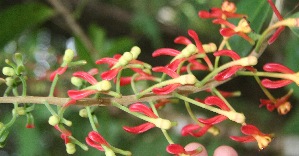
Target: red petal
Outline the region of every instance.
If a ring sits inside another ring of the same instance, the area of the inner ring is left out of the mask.
[[[191,60],[187,60],[192,64],[191,66],[191,70],[207,70],[208,68],[208,67],[202,64],[198,61],[194,59],[189,59]]]
[[[191,38],[193,38],[194,42],[195,40],[196,46],[198,49],[200,53],[205,53],[203,48],[202,45],[201,41],[199,39],[197,34],[194,30],[190,29],[189,31],[188,29],[188,33]]]
[[[64,73],[67,69],[69,67],[66,66],[64,67],[59,67],[58,69],[51,73],[50,78],[49,77],[50,81],[53,81],[56,75],[60,75]]]
[[[162,55],[176,56],[177,55],[181,52],[179,51],[174,49],[168,48],[160,48],[162,49],[155,50],[152,54],[153,57],[156,57]]]
[[[237,34],[233,29],[229,28],[221,28],[219,31],[222,36],[226,37],[230,37],[236,34]]]
[[[120,85],[123,86],[130,84],[131,82],[132,77],[121,77],[120,80]],[[116,81],[116,80],[115,79],[115,81]]]
[[[198,125],[192,124],[188,124],[190,125],[185,125],[187,126],[183,127],[181,132],[182,136],[185,136],[190,135],[195,137],[199,137],[205,134],[211,126],[212,125],[206,125],[203,127],[202,128]]]
[[[110,80],[116,77],[116,76],[119,72],[121,69],[122,68],[114,68],[116,69],[112,69],[102,73],[101,76],[102,79],[105,80]]]
[[[233,30],[234,28],[235,30],[236,26],[229,22],[223,19],[220,18],[218,19],[213,20],[213,23],[216,24],[221,24],[225,25],[229,28]]]
[[[147,123],[142,124],[138,126],[132,127],[123,126],[123,129],[128,132],[131,133],[135,134],[139,134],[144,132],[150,129],[155,127],[156,126],[152,123],[147,122]]]
[[[240,58],[239,54],[238,54],[235,52],[231,50],[219,50],[221,51],[214,52],[213,55],[216,56],[226,56],[230,57],[234,60],[239,60]]]
[[[96,84],[97,82],[97,80],[90,74],[86,72],[80,71],[73,73],[73,76],[80,78],[84,80],[85,80],[91,84]]]
[[[149,107],[142,103],[135,103],[131,105],[130,104],[129,110],[133,112],[138,112],[143,114],[149,117],[156,118],[157,118],[157,117]]]
[[[154,88],[152,89],[153,93],[158,94],[160,94],[165,95],[170,93],[176,89],[178,87],[182,85],[180,84],[171,84],[164,87],[160,88]]]
[[[248,125],[250,124],[246,125],[245,125],[241,127],[241,130],[243,134],[248,135],[258,135],[262,133],[260,131],[256,126],[252,125]]]
[[[103,147],[99,144],[98,143],[91,140],[90,138],[86,137],[85,140],[88,145],[97,149],[101,151],[104,151]]]
[[[289,68],[283,65],[276,63],[268,63],[264,65],[263,68],[265,71],[272,72],[278,72],[292,74],[296,73]]]
[[[198,121],[205,124],[214,125],[223,121],[227,119],[227,117],[222,115],[218,115],[211,118],[207,119],[200,119],[199,117]]]
[[[210,96],[206,98],[205,99],[204,103],[208,105],[215,105],[222,109],[223,110],[229,111],[230,110],[229,108],[225,103],[225,102],[218,97],[216,96]]]
[[[166,67],[158,66],[160,67],[156,67],[152,68],[153,71],[158,72],[162,72],[168,75],[173,78],[175,78],[179,77],[179,75],[171,69]]]
[[[241,66],[235,66],[231,67],[217,74],[214,78],[215,80],[219,81],[223,81],[229,78],[233,75],[240,69],[243,67]]]
[[[183,36],[178,36],[180,37],[175,38],[174,43],[186,45],[191,44],[193,43],[187,38]]]
[[[186,60],[186,58],[180,58],[182,59],[177,59],[171,62],[171,63],[166,66],[166,67],[171,69],[172,71],[176,71],[178,67],[182,62]]]
[[[105,57],[107,58],[102,58],[96,61],[96,64],[109,64],[107,65],[112,66],[118,62],[118,60],[114,58],[109,58]]]
[[[171,154],[181,154],[186,153],[185,148],[178,144],[171,144],[167,146],[166,151]]]
[[[246,142],[252,142],[256,141],[254,137],[252,136],[230,136],[230,137],[232,140],[245,143]]]
[[[88,136],[91,140],[100,144],[102,144],[106,146],[109,146],[109,144],[99,133],[95,131],[90,131],[92,132],[89,132]]]
[[[262,85],[267,88],[274,89],[280,88],[290,84],[293,82],[290,80],[277,80],[273,81],[269,79],[263,79],[261,82]]]
[[[75,100],[79,100],[88,96],[94,94],[98,92],[97,90],[69,90],[68,92],[68,96],[73,99]]]

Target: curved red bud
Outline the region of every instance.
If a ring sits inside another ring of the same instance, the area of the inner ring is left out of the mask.
[[[246,143],[247,142],[252,142],[256,141],[254,137],[252,136],[230,136],[231,139],[235,141]]]
[[[153,57],[156,57],[162,55],[176,56],[177,55],[181,52],[179,51],[174,49],[168,48],[160,48],[162,49],[155,50],[152,54]]]
[[[94,94],[98,92],[97,90],[69,90],[68,92],[68,96],[73,99],[75,100],[79,100],[88,96]]]
[[[252,125],[245,125],[241,127],[241,132],[246,135],[258,135],[262,134],[258,128],[256,126]]]
[[[225,103],[225,102],[218,97],[216,96],[210,96],[206,98],[205,97],[204,103],[208,105],[215,105],[222,109],[223,110],[229,111],[230,110],[229,108]]]
[[[198,121],[205,124],[214,125],[223,121],[227,119],[227,117],[223,115],[218,115],[216,116],[215,116],[211,118],[207,119],[203,119],[199,118]]]
[[[292,83],[292,81],[290,80],[277,80],[273,81],[269,79],[263,79],[261,82],[262,85],[267,88],[271,89],[275,89],[283,87],[288,85]]]
[[[138,112],[143,114],[149,117],[156,118],[158,118],[158,115],[157,117],[149,107],[142,103],[135,103],[131,105],[130,104],[129,110],[133,112]]]
[[[278,72],[292,74],[296,73],[289,68],[283,65],[276,63],[268,63],[263,66],[263,70],[270,72]]]
[[[221,28],[219,31],[222,36],[226,37],[230,37],[238,33],[233,30],[234,29],[228,28]]]
[[[189,45],[187,44],[192,44],[192,42],[187,38],[183,36],[178,36],[180,37],[175,38],[174,43],[178,44]]]
[[[239,60],[241,57],[235,52],[231,50],[219,50],[221,51],[217,51],[212,54],[215,56],[226,56],[230,57],[234,60]]]
[[[176,78],[180,76],[176,73],[176,72],[169,68],[161,66],[156,67],[152,68],[153,71],[158,72],[162,72],[168,75],[173,78]]]
[[[217,74],[214,78],[215,80],[219,81],[223,81],[229,78],[235,74],[238,70],[242,68],[242,66],[233,66],[229,68],[228,68],[225,70]]]
[[[117,68],[113,69],[106,71],[101,74],[101,78],[104,80],[110,80],[116,77],[116,76],[122,68]]]
[[[99,133],[95,131],[91,131],[90,133],[89,131],[88,138],[95,142],[100,143],[98,144],[102,144],[106,146],[109,146],[109,144]]]
[[[86,72],[80,71],[73,73],[73,76],[80,78],[84,80],[85,80],[91,84],[96,84],[97,82],[97,80],[90,74]]]
[[[105,57],[107,58],[102,58],[96,61],[96,64],[108,64],[109,66],[110,67],[117,63],[118,61],[118,59],[112,58],[111,58]]]
[[[152,123],[147,122],[147,123],[142,124],[138,126],[132,127],[123,126],[123,129],[128,132],[130,133],[137,134],[143,133],[149,130],[150,129],[154,128],[156,126]]]
[[[53,81],[56,75],[61,75],[66,71],[68,67],[66,66],[64,67],[60,67],[56,70],[50,74],[50,79],[49,77],[50,81]]]
[[[164,95],[168,94],[172,92],[177,88],[182,85],[178,83],[176,84],[171,84],[161,88],[154,88],[152,89],[153,93],[157,94],[161,94]]]

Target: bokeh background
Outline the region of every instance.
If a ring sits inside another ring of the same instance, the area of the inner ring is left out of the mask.
[[[102,72],[106,68],[94,65],[95,60],[102,57],[110,57],[117,53],[122,53],[129,50],[132,46],[137,45],[142,49],[140,60],[147,62],[153,66],[166,64],[170,58],[164,57],[153,59],[150,54],[156,49],[164,47],[183,48],[173,43],[174,38],[181,35],[187,36],[187,29],[195,29],[203,43],[213,42],[218,45],[221,41],[217,25],[213,25],[209,19],[201,19],[197,16],[198,10],[207,10],[212,7],[220,7],[223,0],[73,0],[69,1],[55,0],[0,0],[0,60],[1,68],[5,66],[4,59],[11,58],[13,53],[19,52],[24,55],[27,68],[28,82],[28,95],[47,96],[50,84],[47,78],[50,72],[59,67],[58,63],[66,48],[70,48],[76,51],[78,59],[84,59],[89,62],[81,70],[87,70],[95,66]],[[182,104],[168,105],[163,116],[175,119],[183,124],[169,132],[176,142],[184,145],[192,141],[200,142],[205,145],[211,155],[216,147],[226,144],[234,147],[241,156],[263,155],[280,156],[296,156],[299,152],[298,146],[299,142],[299,108],[297,104],[299,97],[299,86],[292,84],[285,88],[271,91],[277,98],[286,94],[291,87],[295,90],[291,100],[293,107],[289,114],[282,116],[275,112],[270,112],[263,108],[259,108],[259,99],[266,97],[252,78],[240,77],[219,87],[222,89],[232,91],[238,90],[242,92],[242,97],[228,99],[239,112],[243,112],[247,118],[247,123],[254,124],[266,133],[275,133],[275,138],[268,148],[259,151],[256,143],[243,144],[235,142],[229,139],[230,135],[239,133],[240,125],[227,121],[218,125],[221,131],[221,135],[215,136],[207,134],[200,138],[180,137],[179,129],[190,120]],[[9,156],[66,155],[64,142],[60,138],[59,134],[47,122],[50,115],[44,106],[38,105],[33,113],[35,120],[35,129],[25,129],[26,117],[20,117],[12,128],[5,147],[0,150],[0,156]],[[157,129],[138,135],[127,134],[122,130],[121,125],[133,125],[142,122],[127,114],[115,109],[100,106],[95,112],[99,121],[101,134],[114,146],[132,151],[134,155],[153,156],[169,155],[164,151],[167,143],[161,132]],[[276,62],[284,64],[295,71],[299,71],[299,45],[298,30],[291,30],[287,28],[275,43],[269,46],[261,57],[257,68],[261,69],[262,65],[267,62]],[[267,27],[272,16],[272,12],[266,0],[236,0],[237,12],[247,14],[253,30],[258,34]],[[91,129],[88,120],[80,117],[78,113],[79,108],[75,107],[69,109],[64,116],[73,121],[72,131],[75,137],[82,141]],[[246,56],[251,51],[253,47],[238,37],[234,37],[230,43],[234,50],[242,56]],[[286,0],[280,5],[282,15],[286,18],[298,12],[298,0]],[[6,123],[11,117],[12,104],[0,104],[0,121]],[[68,72],[59,85],[57,95],[66,98],[66,91],[72,87],[67,79],[72,73]],[[87,153],[77,147],[76,155],[104,155],[104,153],[91,148]],[[194,108],[198,116],[208,116],[213,114],[202,109]],[[0,93],[3,94],[5,85],[1,85]],[[192,96],[197,97],[207,96],[201,93]],[[149,85],[144,82],[138,85]],[[127,94],[131,93],[128,88]],[[233,19],[231,22],[236,23]]]

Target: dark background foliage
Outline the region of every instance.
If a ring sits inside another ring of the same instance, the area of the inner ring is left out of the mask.
[[[187,29],[195,29],[203,43],[213,42],[217,44],[221,41],[217,26],[211,24],[211,20],[199,19],[197,15],[198,11],[221,5],[223,0],[88,0],[58,1],[68,10],[75,21],[75,24],[67,20],[52,4],[53,0],[46,1],[38,0],[1,0],[0,5],[0,61],[3,67],[5,58],[11,58],[13,53],[20,52],[25,56],[28,69],[29,95],[46,96],[49,88],[49,82],[46,78],[50,72],[58,66],[58,62],[67,47],[75,47],[79,58],[87,60],[88,64],[83,69],[88,69],[95,66],[94,61],[101,57],[110,57],[117,53],[122,53],[129,50],[134,44],[142,48],[141,60],[147,62],[154,66],[166,64],[168,58],[164,57],[153,59],[150,54],[156,49],[162,47],[183,48],[173,43],[173,38],[182,35],[187,36]],[[228,99],[236,109],[246,115],[248,123],[254,124],[266,133],[275,133],[275,139],[268,148],[259,151],[255,144],[241,144],[228,139],[229,135],[236,134],[239,130],[239,126],[229,121],[220,124],[221,134],[215,137],[209,134],[200,138],[180,137],[178,130],[172,130],[171,134],[175,141],[184,145],[191,141],[199,142],[206,146],[210,154],[217,146],[225,144],[235,147],[240,155],[269,155],[278,156],[288,154],[297,150],[295,146],[299,143],[298,121],[299,111],[297,104],[299,96],[299,87],[293,84],[284,89],[270,91],[278,97],[283,95],[291,88],[295,89],[294,95],[291,99],[294,109],[288,114],[282,117],[275,112],[269,112],[264,108],[259,108],[259,98],[266,98],[252,78],[237,78],[219,88],[229,90],[241,90],[243,97]],[[0,150],[0,155],[66,155],[64,144],[57,133],[47,122],[50,113],[42,106],[37,106],[34,112],[36,127],[32,129],[25,129],[25,118],[19,118],[12,130],[5,147]],[[133,119],[133,117],[114,109],[101,107],[96,112],[100,125],[100,132],[111,144],[121,148],[130,150],[136,155],[167,155],[165,149],[167,142],[159,130],[155,129],[140,135],[126,134],[120,126],[127,125],[133,125],[140,122]],[[286,29],[275,43],[269,46],[263,54],[257,67],[261,68],[265,62],[278,62],[286,65],[295,71],[299,70],[298,62],[299,56],[299,40],[297,35]],[[235,1],[238,7],[238,12],[248,14],[253,30],[258,34],[267,26],[273,13],[266,0],[245,0],[241,1]],[[75,137],[82,141],[91,129],[87,120],[78,116],[78,108],[74,107],[66,112],[66,117],[73,121],[72,131]],[[234,37],[231,42],[233,49],[244,57],[252,50],[252,46],[239,37]],[[186,121],[188,117],[186,112],[179,104],[174,107],[168,106],[168,111],[164,112],[166,117],[176,118],[177,120]],[[298,0],[289,0],[284,2],[282,15],[286,18],[297,12]],[[8,104],[1,104],[0,115],[2,123],[9,120],[12,106]],[[60,82],[58,95],[65,97],[67,91],[71,86],[68,81]],[[86,153],[77,147],[76,155],[104,155],[93,148]],[[73,27],[79,26],[93,46],[86,45],[86,41]],[[213,114],[198,108],[197,114],[209,116]],[[195,96],[205,96],[200,94]]]

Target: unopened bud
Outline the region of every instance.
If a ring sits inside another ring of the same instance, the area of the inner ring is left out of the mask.
[[[229,113],[227,116],[230,120],[235,121],[237,123],[243,124],[245,121],[245,115],[242,113],[240,113],[231,111],[227,113]]]
[[[106,80],[103,80],[99,82],[96,84],[96,87],[98,91],[107,91],[111,88],[111,84],[110,81]]]
[[[8,77],[5,79],[6,83],[6,84],[8,87],[13,86],[14,82],[14,79],[12,77]]]
[[[181,51],[181,55],[184,57],[188,57],[197,52],[197,49],[195,45],[193,44],[189,44]]]
[[[88,118],[88,114],[86,109],[81,109],[79,112],[79,116],[83,117],[84,118]]]
[[[2,69],[2,73],[7,76],[15,76],[16,74],[13,68],[9,67],[5,67]]]
[[[170,129],[172,126],[171,122],[168,120],[160,118],[156,118],[154,123],[156,127],[166,130]]]
[[[66,146],[66,150],[68,154],[73,154],[77,151],[76,150],[75,144],[71,143],[67,143]]]
[[[17,107],[17,108],[12,110],[12,111],[14,115],[15,113],[19,115],[25,115],[26,113],[26,111],[24,107]]]
[[[189,84],[195,84],[197,79],[196,78],[195,76],[191,74],[186,74],[188,75],[183,75],[179,77],[180,84],[184,85]]]
[[[256,57],[254,56],[247,56],[249,57],[241,58],[242,59],[236,61],[239,61],[241,66],[251,66],[256,65],[258,61]]]
[[[60,121],[60,119],[57,115],[53,115],[49,118],[48,123],[53,126],[57,125]]]
[[[215,43],[210,43],[208,44],[203,44],[203,48],[206,53],[211,52],[213,52],[217,50],[217,47]]]
[[[139,47],[135,46],[133,47],[132,47],[131,51],[130,51],[133,57],[133,59],[137,59],[137,58],[141,52],[141,49]]]
[[[70,49],[66,49],[68,50],[65,50],[65,53],[63,57],[63,62],[67,63],[67,64],[71,62],[74,56],[74,51]]]

